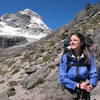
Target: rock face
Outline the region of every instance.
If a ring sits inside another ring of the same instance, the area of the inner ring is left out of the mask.
[[[1,59],[0,66],[0,98],[2,98],[2,93],[5,97],[4,98],[6,100],[67,100],[69,94],[66,93],[66,90],[62,91],[59,82],[59,64],[61,56],[63,51],[63,47],[64,41],[70,32],[75,31],[77,30],[85,35],[89,35],[93,39],[96,46],[95,50],[94,51],[94,55],[96,59],[97,68],[99,73],[100,73],[100,38],[99,40],[100,32],[100,11],[96,9],[96,11],[93,15],[89,16],[90,15],[82,17],[84,20],[77,21],[73,21],[73,22],[60,28],[59,29],[54,31],[50,34],[43,38],[25,47],[17,48],[18,47],[12,48],[2,49],[0,52],[2,51],[2,54],[0,54],[0,61]],[[100,81],[99,81],[97,86],[91,93],[91,100],[95,100],[93,99],[99,100],[100,96]],[[91,9],[97,6],[96,5],[92,6],[93,7]],[[100,76],[99,74],[99,78],[100,80]],[[100,4],[96,4],[99,5],[100,7]]]
[[[18,45],[26,43],[27,41],[25,37],[19,37],[15,36],[17,37],[13,37],[9,36],[11,37],[7,36],[1,36],[0,39],[0,48],[6,48],[16,45]]]
[[[75,22],[79,22],[85,20],[87,20],[85,19],[96,14],[98,10],[99,12],[100,10],[100,3],[99,3],[95,5],[94,6],[90,4],[88,4],[86,5],[84,10],[83,10],[78,14],[77,15],[75,19]]]

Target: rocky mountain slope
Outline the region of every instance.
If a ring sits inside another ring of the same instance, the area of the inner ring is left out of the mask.
[[[15,52],[16,48],[8,48],[4,53],[4,54],[9,53],[9,58],[6,57],[6,59],[0,63],[0,100],[66,100],[67,96],[66,91],[62,91],[60,86],[58,77],[59,71],[59,63],[63,50],[63,43],[65,39],[71,31],[77,31],[76,30],[86,35],[90,35],[93,40],[94,40],[96,47],[94,51],[95,56],[96,58],[96,62],[98,70],[99,73],[100,69],[100,38],[99,40],[100,34],[100,5],[99,3],[96,5],[87,5],[85,9],[80,13],[76,16],[75,20],[68,24],[54,31],[50,34],[43,38],[23,48],[23,50],[19,50],[19,52]],[[100,96],[100,82],[98,82],[98,86],[92,91],[91,96],[91,100],[95,100],[93,99],[99,100]],[[13,52],[14,52],[14,53],[10,53]]]
[[[49,29],[45,23],[43,21],[39,14],[36,13],[29,9],[25,9],[25,10],[20,11],[15,14],[6,14],[0,17],[0,37],[4,38],[2,39],[0,39],[1,45],[1,47],[8,47],[18,44],[19,40],[18,43],[16,40],[22,39],[21,43],[22,42],[23,43],[28,42],[32,42],[38,40],[43,37],[50,33],[51,33],[51,29]],[[7,43],[8,41],[11,41],[8,45]],[[14,41],[13,44],[11,44],[12,42],[13,41]],[[24,37],[24,41],[23,39]],[[26,42],[25,40],[26,38]]]

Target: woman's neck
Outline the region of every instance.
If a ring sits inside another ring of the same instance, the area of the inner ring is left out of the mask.
[[[74,54],[77,58],[78,57],[81,55],[81,50],[74,50]]]

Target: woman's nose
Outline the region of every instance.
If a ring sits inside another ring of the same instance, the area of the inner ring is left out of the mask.
[[[72,41],[69,43],[72,45],[75,43]]]
[[[75,42],[73,41],[70,42],[71,44]]]

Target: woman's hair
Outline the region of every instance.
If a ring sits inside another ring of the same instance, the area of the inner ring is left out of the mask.
[[[90,52],[89,48],[86,44],[85,41],[85,36],[82,34],[78,32],[74,32],[76,33],[72,33],[71,36],[74,35],[75,35],[79,38],[82,43],[81,49],[84,54],[86,59],[85,62],[86,64],[90,64]]]

